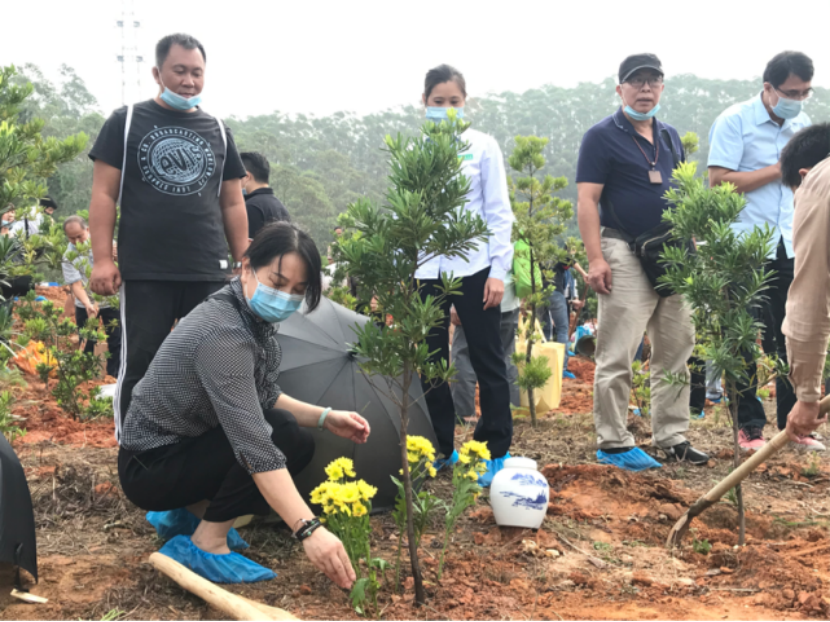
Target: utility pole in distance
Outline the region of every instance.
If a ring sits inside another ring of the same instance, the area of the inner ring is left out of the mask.
[[[122,91],[122,106],[135,101],[140,97],[141,75],[140,67],[144,59],[138,52],[138,37],[140,22],[136,18],[133,5],[133,0],[122,0],[121,7],[121,18],[116,22],[121,32],[121,49],[116,58],[121,65]]]

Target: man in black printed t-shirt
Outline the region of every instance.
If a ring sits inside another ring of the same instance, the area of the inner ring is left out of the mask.
[[[122,361],[114,404],[117,438],[128,409],[133,388],[144,375],[158,349],[177,320],[188,314],[194,307],[223,286],[230,270],[228,246],[234,262],[240,262],[248,244],[248,225],[240,179],[247,175],[232,137],[222,122],[199,108],[204,81],[206,56],[203,46],[191,36],[176,33],[160,40],[156,48],[156,65],[152,72],[161,90],[156,98],[117,110],[106,121],[89,155],[95,163],[89,221],[94,261],[90,288],[100,295],[121,295]],[[118,198],[121,208],[118,235],[118,267],[111,259]]]

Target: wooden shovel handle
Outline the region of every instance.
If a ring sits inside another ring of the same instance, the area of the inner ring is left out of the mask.
[[[717,502],[727,492],[741,483],[752,471],[786,445],[790,439],[784,429],[778,433],[762,448],[744,462],[724,479],[689,507],[672,528],[667,539],[667,547],[670,549],[679,544],[690,526],[692,520]],[[826,396],[820,403],[819,410],[822,415],[830,411],[830,396]]]
[[[703,497],[710,501],[717,501],[730,490],[742,482],[751,472],[786,445],[789,441],[786,431],[782,430],[778,433],[760,449],[744,462]],[[830,396],[826,396],[820,403],[820,414],[824,414],[830,411]]]
[[[279,620],[299,620],[288,612],[277,608],[259,604],[234,594],[201,577],[178,562],[160,553],[156,552],[151,554],[149,559],[154,567],[188,591],[198,596],[227,615],[236,620],[268,621]]]

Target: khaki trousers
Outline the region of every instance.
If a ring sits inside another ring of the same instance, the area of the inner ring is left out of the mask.
[[[602,254],[612,270],[612,292],[607,295],[598,295],[598,322],[594,395],[594,420],[600,449],[635,447],[635,439],[627,429],[627,416],[633,377],[632,364],[643,335],[646,330],[653,347],[650,362],[651,401],[653,443],[660,448],[668,448],[686,440],[684,436],[689,426],[689,373],[687,363],[694,346],[694,331],[690,311],[681,296],[661,297],[651,285],[638,259],[623,240],[602,237]],[[666,371],[686,379],[686,384],[673,386],[663,378]]]

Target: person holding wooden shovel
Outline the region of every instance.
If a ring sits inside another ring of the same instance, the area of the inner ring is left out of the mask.
[[[785,318],[782,329],[785,336],[790,372],[790,378],[797,400],[787,419],[786,431],[793,442],[803,445],[804,437],[814,438],[814,433],[820,425],[828,420],[827,415],[820,415],[821,384],[830,333],[830,124],[824,123],[802,129],[791,139],[782,152],[780,163],[782,182],[794,191],[794,207],[793,246],[795,255],[794,278],[789,290]]]

